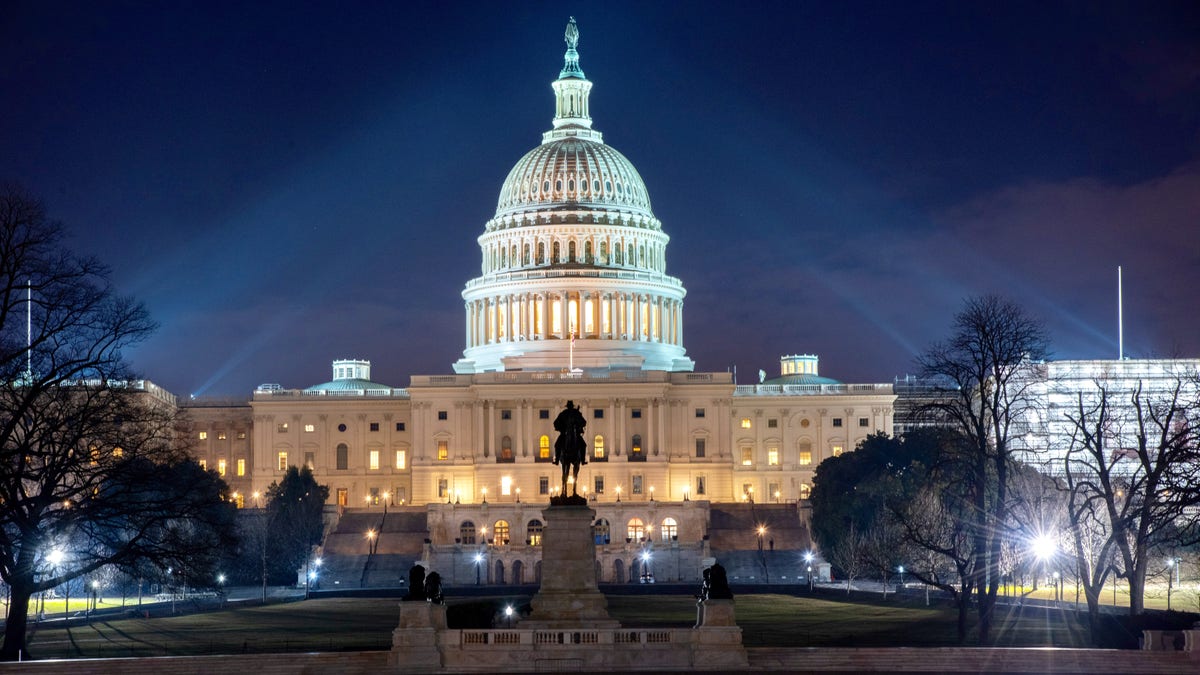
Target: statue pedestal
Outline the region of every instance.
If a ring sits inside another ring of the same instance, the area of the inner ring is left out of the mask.
[[[595,519],[595,511],[585,505],[572,504],[568,505],[552,505],[542,512],[544,520],[542,547],[542,579],[540,589],[531,601],[532,611],[530,618],[521,622],[521,628],[618,628],[620,623],[608,616],[606,599],[598,590],[595,569],[595,546],[592,526]]]
[[[447,629],[446,606],[425,601],[401,601],[400,606],[400,624],[393,632],[393,643],[389,658],[389,664],[401,672],[426,672],[439,670],[442,666],[441,653],[438,646],[438,633]]]

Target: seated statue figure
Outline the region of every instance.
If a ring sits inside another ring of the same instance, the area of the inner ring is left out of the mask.
[[[435,604],[444,604],[444,600],[440,578],[440,574],[436,572],[432,572],[425,578],[424,593],[428,602]]]
[[[407,601],[421,601],[427,599],[426,592],[426,581],[425,568],[420,565],[414,565],[409,572],[409,590],[402,600]]]
[[[728,583],[726,570],[722,565],[716,563],[705,571],[707,575],[708,579],[707,599],[733,599],[733,595]]]

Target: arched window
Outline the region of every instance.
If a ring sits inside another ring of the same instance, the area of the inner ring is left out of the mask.
[[[504,520],[497,520],[493,527],[493,539],[495,544],[500,545],[507,545],[509,541],[510,526],[508,522]]]
[[[632,437],[631,450],[631,456],[636,457],[643,457],[642,438],[640,434],[636,434]]]
[[[610,543],[610,523],[605,519],[598,519],[593,526],[594,541],[596,545],[601,545]]]
[[[501,450],[498,459],[502,461],[513,461],[512,442],[511,437],[507,436],[504,436],[501,441]]]
[[[608,246],[606,241],[601,241],[599,248],[599,262],[602,264],[608,264]]]
[[[526,242],[523,247],[523,253],[522,264],[526,266],[530,265],[530,245]]]
[[[601,435],[595,435],[593,443],[593,453],[594,459],[603,461],[607,459],[604,443],[604,437]]]
[[[544,242],[539,242],[537,245],[537,264],[541,265],[546,263],[545,256],[545,246]]]
[[[534,546],[540,546],[542,542],[543,523],[539,520],[535,519],[529,522],[527,526],[527,536],[528,544]]]
[[[343,443],[336,446],[336,468],[339,470],[348,470],[348,446]]]
[[[552,245],[552,264],[560,263],[560,242],[554,241]]]
[[[568,262],[576,262],[576,244],[573,240],[568,243]]]
[[[800,499],[809,499],[811,492],[811,487],[807,484],[800,484]]]
[[[661,534],[663,542],[674,541],[678,539],[678,526],[677,522],[674,518],[668,517],[663,520],[660,527]]]
[[[643,521],[639,518],[636,517],[629,520],[627,524],[627,540],[631,542],[638,542],[645,536],[645,526]]]
[[[549,461],[550,457],[550,440],[548,435],[541,435],[539,439],[539,452],[538,459]]]
[[[584,243],[584,258],[583,262],[589,264],[593,264],[592,244],[590,240]]]
[[[460,533],[459,538],[463,544],[473,545],[477,542],[475,541],[476,533],[475,524],[471,521],[464,521],[460,526]]]

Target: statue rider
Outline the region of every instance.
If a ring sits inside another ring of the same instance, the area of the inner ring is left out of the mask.
[[[564,453],[567,449],[567,444],[573,440],[576,448],[580,449],[579,459],[580,464],[586,464],[586,452],[582,452],[586,445],[583,434],[587,423],[584,417],[572,401],[568,400],[565,408],[555,419],[553,426],[559,435],[555,443],[555,451],[554,464],[559,464],[565,461],[569,461],[574,458],[565,458]]]

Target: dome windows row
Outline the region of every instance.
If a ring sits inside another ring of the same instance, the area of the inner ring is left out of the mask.
[[[584,238],[581,243],[578,237],[552,238],[508,244],[496,243],[486,247],[484,258],[483,273],[487,274],[524,268],[576,263],[637,268],[665,274],[665,244],[658,242],[636,242],[603,238],[594,244],[593,238]]]

